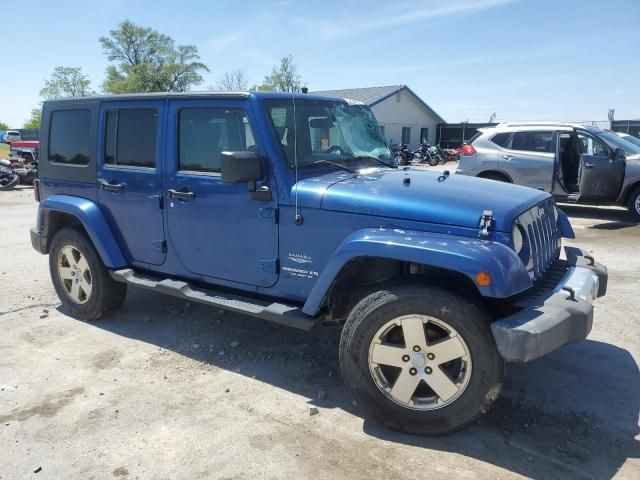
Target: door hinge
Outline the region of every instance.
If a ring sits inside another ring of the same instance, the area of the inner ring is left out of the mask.
[[[259,209],[259,217],[262,218],[271,218],[273,222],[277,224],[278,222],[278,210],[274,208],[270,207],[263,207]]]
[[[164,209],[164,197],[165,196],[161,195],[159,197],[159,207],[160,209]]]
[[[279,260],[277,259],[268,259],[264,260],[261,260],[259,266],[260,264],[260,269],[266,271],[273,273],[279,273]]]
[[[152,242],[152,247],[155,248],[159,249],[163,252],[161,253],[167,253],[167,244],[166,240],[161,240],[163,241],[156,241]]]

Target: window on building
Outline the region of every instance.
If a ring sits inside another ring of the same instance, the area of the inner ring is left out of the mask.
[[[509,145],[511,137],[511,132],[507,132],[503,133],[499,133],[495,135],[491,138],[491,142],[503,148],[509,148]]]
[[[105,163],[110,165],[152,168],[156,168],[157,113],[155,109],[121,109],[107,111],[105,134]]]
[[[187,108],[180,111],[179,119],[179,170],[213,173],[220,173],[221,160],[220,155],[222,151],[256,151],[255,141],[245,111],[238,109],[214,108]]]
[[[50,129],[48,158],[50,162],[74,165],[87,165],[90,160],[90,153],[89,142],[91,123],[91,115],[89,110],[60,110],[52,113],[50,124]]]
[[[542,153],[550,153],[553,134],[553,131],[527,131],[523,132],[514,132],[511,144],[511,149],[514,150],[535,152]]]
[[[411,140],[411,127],[402,127],[402,139],[401,143],[406,144],[410,144]]]
[[[429,128],[421,128],[420,133],[420,142],[428,142],[429,136]]]

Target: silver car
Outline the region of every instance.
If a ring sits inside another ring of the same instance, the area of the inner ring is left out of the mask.
[[[495,127],[481,129],[461,150],[460,162],[456,173],[509,182],[546,191],[563,201],[597,204],[617,204],[626,206],[636,219],[640,222],[640,147],[608,131],[580,125],[559,123],[502,124]]]

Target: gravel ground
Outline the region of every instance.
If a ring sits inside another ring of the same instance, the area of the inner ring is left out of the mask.
[[[0,216],[4,230],[0,238],[0,330],[5,333],[0,338],[0,479],[127,478],[384,478],[479,479],[542,478],[640,478],[640,440],[638,422],[640,399],[640,318],[638,242],[640,227],[629,223],[623,210],[612,208],[566,207],[578,237],[574,244],[585,247],[610,268],[609,294],[598,301],[594,328],[588,340],[561,349],[538,361],[508,367],[502,396],[487,416],[461,433],[439,438],[424,438],[390,432],[365,419],[340,382],[337,360],[339,329],[326,327],[307,334],[130,287],[123,309],[107,320],[87,324],[65,316],[49,279],[47,259],[31,249],[28,230],[34,224],[37,206],[30,188],[0,193]]]

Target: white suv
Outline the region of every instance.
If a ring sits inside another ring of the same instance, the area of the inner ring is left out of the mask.
[[[627,206],[636,219],[640,221],[640,147],[608,131],[580,125],[557,123],[502,124],[495,127],[480,129],[477,135],[460,149],[461,155],[457,173],[513,183],[549,192],[560,200],[596,204],[614,203]]]

